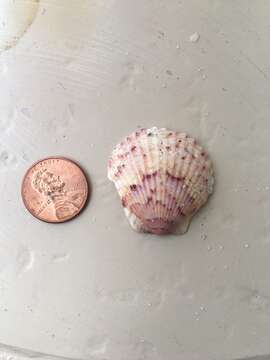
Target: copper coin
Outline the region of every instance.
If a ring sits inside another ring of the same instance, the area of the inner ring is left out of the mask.
[[[75,163],[67,158],[57,157],[51,157],[39,161],[31,166],[24,177],[22,185],[22,196],[24,204],[30,213],[37,218],[43,221],[51,223],[61,223],[70,220],[79,214],[86,204],[88,196],[88,183],[85,175],[81,168]]]

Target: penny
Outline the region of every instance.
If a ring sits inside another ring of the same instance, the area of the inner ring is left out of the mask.
[[[66,158],[60,157],[51,157],[39,161],[31,166],[25,175],[22,184],[22,199],[28,211],[34,216],[40,220],[51,223],[61,223],[72,219],[80,213],[86,204],[89,192],[87,179],[82,169],[74,162]]]

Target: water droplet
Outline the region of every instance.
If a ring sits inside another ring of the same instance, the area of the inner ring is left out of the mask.
[[[205,80],[207,78],[205,74],[203,74],[202,79]]]
[[[224,248],[224,246],[223,245],[219,245],[219,249],[222,251]]]
[[[208,251],[212,251],[213,248],[210,244],[207,248]]]
[[[180,49],[180,45],[178,43],[176,46],[176,49]]]
[[[167,85],[165,84],[162,85],[163,88],[167,88]]]
[[[245,248],[247,249],[251,246],[249,244],[245,244],[244,247]]]
[[[196,32],[189,37],[190,42],[191,42],[195,43],[199,41],[200,37],[200,35]]]

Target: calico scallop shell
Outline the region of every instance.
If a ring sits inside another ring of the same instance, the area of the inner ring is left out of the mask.
[[[140,129],[124,139],[114,150],[108,164],[108,178],[114,182],[121,199],[123,207],[132,227],[137,231],[157,234],[178,233],[182,234],[186,232],[193,216],[207,201],[213,190],[214,181],[212,164],[204,150],[197,144],[195,140],[184,133],[175,132],[154,127],[150,129]]]

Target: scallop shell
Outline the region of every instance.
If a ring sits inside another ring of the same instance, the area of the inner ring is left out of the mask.
[[[184,133],[175,132],[154,127],[150,129],[140,129],[124,139],[114,150],[108,164],[108,178],[114,182],[121,199],[123,207],[132,227],[137,231],[157,234],[178,233],[182,234],[186,232],[193,216],[207,201],[213,190],[214,181],[212,164],[203,148],[197,144],[195,140]]]

